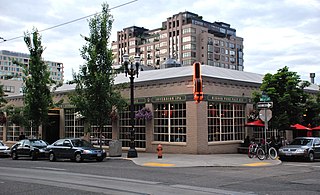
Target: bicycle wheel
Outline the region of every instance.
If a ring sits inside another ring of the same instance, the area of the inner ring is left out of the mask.
[[[248,148],[248,156],[249,158],[253,158],[254,156],[254,148],[253,144],[250,144]]]
[[[266,157],[265,152],[262,148],[258,148],[257,151],[257,156],[259,160],[264,160]]]
[[[268,152],[269,156],[272,160],[275,160],[277,157],[277,152],[275,148],[274,147],[270,147]]]

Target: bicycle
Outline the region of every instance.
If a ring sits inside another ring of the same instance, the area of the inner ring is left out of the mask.
[[[259,160],[264,160],[265,153],[264,150],[261,149],[261,145],[258,144],[252,141],[250,145],[249,144],[248,152],[248,156],[249,158],[258,157]]]
[[[260,159],[259,156],[257,157],[261,160],[267,159],[269,158],[273,160],[275,160],[277,158],[278,154],[276,149],[270,144],[272,142],[266,142],[266,146],[264,145],[263,145],[257,149],[257,154],[258,154],[260,154]]]

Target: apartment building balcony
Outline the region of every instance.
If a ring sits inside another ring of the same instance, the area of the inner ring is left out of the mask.
[[[214,47],[214,52],[216,53],[220,53],[220,48],[218,47]]]
[[[220,55],[214,54],[214,59],[216,60],[220,60]]]

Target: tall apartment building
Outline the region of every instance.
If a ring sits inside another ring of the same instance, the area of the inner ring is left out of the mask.
[[[167,60],[173,58],[183,66],[187,66],[191,65],[196,61],[213,66],[243,71],[243,38],[236,36],[236,30],[230,27],[230,24],[219,22],[210,22],[202,20],[202,16],[186,11],[174,15],[163,22],[161,28],[150,30],[140,27],[135,26],[129,27],[117,32],[117,41],[112,41],[112,50],[115,58],[114,63],[119,64],[123,62],[122,55],[128,52],[129,56],[140,55],[143,64],[157,68]]]
[[[29,63],[29,54],[15,52],[4,50],[0,50],[0,84],[3,85],[3,88],[6,94],[16,94],[20,92],[22,85],[22,76],[24,76],[22,71],[23,71],[21,67],[16,64],[15,64],[11,61],[15,60],[26,65],[30,64]],[[63,68],[63,63],[58,62],[46,61],[44,61],[48,64],[49,72],[50,70],[51,79],[63,82],[63,77],[64,73]],[[11,80],[6,80],[7,76],[14,76]]]

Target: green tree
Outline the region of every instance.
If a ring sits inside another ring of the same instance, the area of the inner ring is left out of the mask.
[[[0,85],[0,108],[2,108],[7,102],[5,98],[4,99],[5,94],[3,89],[3,85]]]
[[[4,99],[5,94],[3,89],[3,85],[0,85],[0,107],[2,111],[2,107],[8,102]],[[0,112],[0,124],[2,124],[2,125],[6,122],[6,118],[4,113],[1,111]]]
[[[48,113],[49,109],[55,107],[51,94],[60,84],[56,85],[55,86],[56,82],[50,78],[50,73],[47,64],[43,61],[42,56],[44,49],[42,45],[41,38],[36,28],[30,33],[26,32],[24,38],[27,47],[30,53],[30,59],[28,65],[21,64],[17,62],[13,62],[23,67],[23,72],[25,76],[23,78],[24,83],[23,90],[24,102],[23,115],[26,121],[29,121],[35,129],[37,133],[40,125],[45,125],[48,121]]]
[[[115,71],[112,68],[112,63],[113,59],[112,54],[112,50],[108,48],[108,43],[111,31],[113,20],[112,16],[109,13],[108,4],[104,3],[102,6],[102,12],[89,20],[89,24],[90,32],[88,37],[84,37],[86,44],[82,47],[81,54],[82,58],[87,62],[79,68],[79,74],[73,73],[73,83],[76,83],[76,88],[74,92],[70,94],[69,98],[71,103],[76,107],[85,118],[89,125],[98,125],[99,130],[100,149],[102,146],[102,128],[110,122],[112,113],[114,108],[121,109],[126,105],[125,100],[121,96],[114,84],[114,79],[116,75]]]
[[[303,114],[303,120],[302,124],[306,126],[311,125],[311,127],[319,126],[320,124],[320,92],[315,95],[316,96],[310,95],[308,98],[306,104],[305,110]]]
[[[303,115],[305,108],[308,95],[304,92],[304,88],[310,85],[310,83],[306,81],[301,81],[300,76],[295,72],[291,72],[288,67],[285,66],[284,68],[278,70],[276,74],[271,74],[269,73],[264,76],[260,90],[270,97],[273,103],[272,114],[272,118],[269,123],[269,127],[273,129],[283,130],[289,128],[291,124],[301,123],[303,120]],[[255,104],[258,102],[260,97],[261,97],[261,93],[254,93],[253,96]]]

